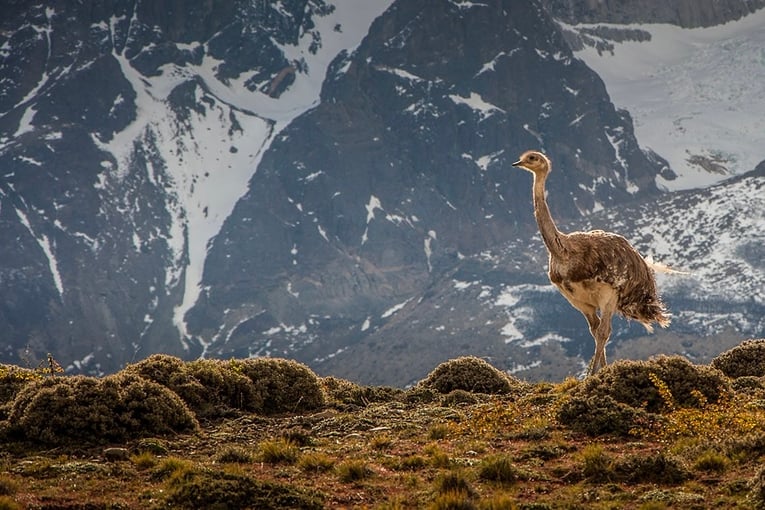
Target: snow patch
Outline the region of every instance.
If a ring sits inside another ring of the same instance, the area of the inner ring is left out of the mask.
[[[384,312],[380,317],[384,319],[389,317],[393,315],[405,307],[413,298],[410,298],[403,302],[393,306]]]
[[[651,149],[667,160],[678,178],[670,181],[659,179],[658,184],[671,191],[707,187],[730,176],[752,170],[765,156],[762,134],[765,130],[765,102],[762,97],[765,80],[765,59],[762,52],[765,45],[765,8],[740,19],[712,27],[688,29],[666,24],[623,25],[601,24],[559,25],[574,32],[581,28],[609,27],[618,29],[635,28],[650,33],[650,40],[615,43],[613,52],[603,51],[587,46],[575,54],[598,73],[603,80],[614,103],[630,112],[634,120],[636,135],[642,145]]]

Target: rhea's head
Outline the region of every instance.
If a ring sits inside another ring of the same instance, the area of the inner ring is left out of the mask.
[[[512,166],[520,167],[537,175],[546,175],[550,172],[551,166],[550,160],[542,153],[537,151],[526,151],[521,155],[520,159],[512,164]]]

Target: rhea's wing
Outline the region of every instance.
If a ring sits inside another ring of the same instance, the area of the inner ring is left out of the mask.
[[[583,233],[574,233],[570,235],[568,245],[571,263],[568,276],[571,281],[579,281],[592,279],[609,284],[618,292],[618,311],[629,318],[645,323],[656,321],[662,324],[668,321],[663,304],[658,295],[653,271],[639,253],[620,235],[599,231]]]

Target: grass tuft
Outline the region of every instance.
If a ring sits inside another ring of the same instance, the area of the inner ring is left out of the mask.
[[[349,460],[338,465],[336,469],[338,477],[343,483],[355,483],[370,478],[373,474],[373,472],[363,460]]]
[[[510,484],[515,482],[522,478],[522,473],[516,467],[509,456],[501,454],[486,458],[481,464],[478,471],[479,477],[483,480],[505,484]]]
[[[264,441],[259,444],[259,452],[258,459],[263,462],[270,464],[276,464],[281,463],[288,464],[292,464],[296,462],[299,456],[300,450],[292,441],[282,438],[274,440],[268,440]]]

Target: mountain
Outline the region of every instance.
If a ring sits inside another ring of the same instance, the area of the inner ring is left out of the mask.
[[[712,27],[693,34],[697,43],[720,25],[755,10],[755,3],[704,4],[702,13],[674,18],[662,7],[612,19],[586,2],[284,0],[277,2],[141,2],[125,0],[110,3],[65,1],[33,6],[9,1],[0,28],[0,235],[9,240],[0,249],[1,318],[6,361],[35,363],[50,351],[73,372],[107,373],[156,352],[193,357],[285,356],[305,362],[318,371],[372,384],[409,385],[442,360],[461,354],[477,354],[525,378],[554,377],[579,372],[593,344],[581,318],[546,281],[546,254],[537,236],[531,208],[529,176],[509,166],[529,146],[546,150],[556,165],[548,186],[552,212],[565,228],[613,228],[665,262],[691,270],[693,275],[661,282],[676,317],[673,332],[698,336],[734,331],[743,336],[761,331],[761,245],[750,235],[762,227],[757,193],[763,177],[743,156],[720,177],[692,185],[699,172],[689,172],[664,145],[641,147],[641,128],[654,110],[637,107],[635,124],[626,86],[611,102],[611,87],[619,73],[605,71],[614,58],[624,70],[639,48],[657,49],[663,27],[604,29],[602,23],[640,22]],[[636,325],[616,323],[616,347],[642,337]],[[725,27],[725,35],[750,25],[760,11]],[[762,69],[752,65],[744,83]],[[751,98],[749,85],[736,97]]]
[[[752,170],[765,156],[762,146],[762,119],[765,109],[760,99],[765,72],[761,55],[765,34],[761,28],[765,22],[765,10],[760,10],[742,19],[705,28],[686,28],[659,22],[662,18],[627,27],[604,23],[605,17],[596,23],[561,24],[578,57],[584,60],[605,81],[610,96],[618,107],[627,109],[634,118],[636,134],[642,147],[663,155],[677,176],[672,180],[661,179],[658,185],[664,189],[675,190],[705,187]],[[731,11],[736,4],[742,9],[753,8],[762,4],[744,2],[727,6]],[[718,8],[726,4],[714,2]]]

